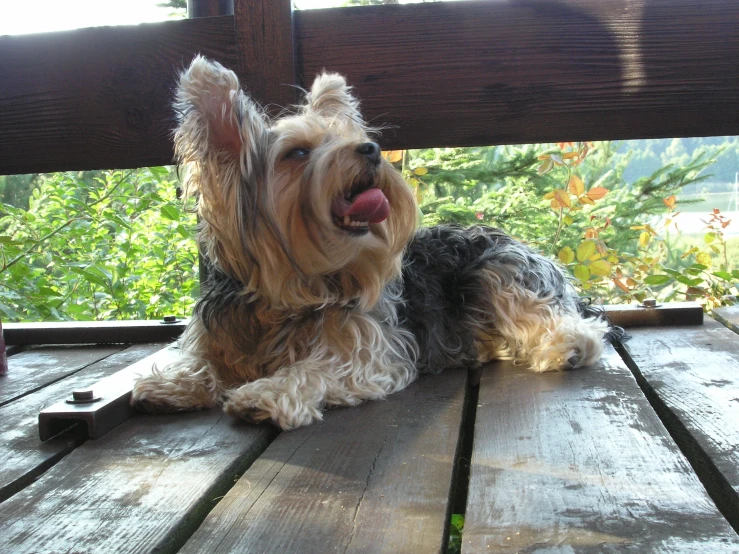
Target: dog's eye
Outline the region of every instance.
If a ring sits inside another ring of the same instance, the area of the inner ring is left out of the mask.
[[[286,159],[301,159],[310,156],[310,149],[298,147],[291,150],[286,153],[284,157]]]

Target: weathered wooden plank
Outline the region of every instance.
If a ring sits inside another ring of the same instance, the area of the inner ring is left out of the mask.
[[[171,139],[174,117],[171,106],[177,73],[199,52],[232,67],[236,65],[232,16],[130,26],[102,27],[65,32],[18,36],[0,36],[0,173],[16,173],[87,169],[135,167],[171,163],[173,155]]]
[[[389,123],[398,128],[386,132],[383,145],[395,148],[418,148],[434,146],[464,146],[570,140],[593,140],[739,134],[739,71],[739,4],[733,0],[531,0],[514,2],[442,2],[419,5],[393,5],[299,12],[298,26],[301,84],[307,86],[323,67],[346,75],[362,101],[364,114],[373,123]]]
[[[132,391],[136,380],[139,376],[150,373],[154,367],[164,368],[179,358],[180,354],[176,345],[168,345],[167,347],[117,372],[94,383],[87,392],[97,401],[80,404],[71,404],[67,402],[68,398],[60,399],[55,403],[44,408],[38,415],[38,427],[41,440],[47,440],[72,425],[80,423],[81,427],[80,432],[93,439],[97,439],[133,416],[135,412],[131,404]]]
[[[136,343],[164,342],[174,340],[180,336],[188,323],[188,319],[180,319],[169,324],[162,321],[142,320],[50,322],[6,323],[4,329],[6,340],[15,345],[69,344]]]
[[[322,424],[282,434],[254,464],[209,515],[181,552],[202,554],[207,553],[275,552],[286,553],[333,552],[383,552],[426,553],[442,551],[449,515],[451,488],[466,389],[466,371],[450,371],[438,376],[423,377],[407,389],[381,402],[371,402],[359,407],[330,411]]]
[[[739,531],[739,346],[736,334],[707,317],[704,326],[630,331],[633,336],[624,346],[626,359],[657,412],[691,463],[714,500],[735,529]]]
[[[102,378],[121,369],[158,350],[165,345],[158,344],[152,345],[136,345],[109,356],[64,379],[15,401],[0,407],[0,420],[4,422],[0,432],[0,473],[0,501],[4,500],[31,482],[83,441],[82,437],[74,433],[67,433],[42,443],[38,435],[38,414],[41,409],[56,401],[69,395],[70,391],[87,387]]]
[[[372,124],[392,124],[381,141],[386,149],[560,141],[739,134],[739,72],[739,3],[729,0],[570,0],[564,1],[532,0],[523,2],[464,2],[374,6],[295,12],[295,68],[304,87],[324,68],[346,74],[362,101],[364,114]],[[293,47],[287,36],[286,2],[240,3],[240,22],[237,46],[232,15],[129,27],[100,28],[32,36],[0,38],[0,173],[154,165],[171,162],[172,90],[177,71],[198,51],[238,70],[237,47],[249,61],[241,70],[243,85],[264,100],[277,103],[289,101],[293,76],[283,69]]]
[[[45,347],[29,349],[8,358],[8,374],[0,378],[0,406],[6,404],[14,399],[34,391],[76,372],[94,363],[123,349],[123,345],[111,346],[61,347]]]
[[[728,307],[718,308],[713,310],[712,315],[715,319],[736,333],[739,333],[739,306],[732,306]]]
[[[269,425],[258,426],[234,421],[219,410],[208,411],[160,416],[141,416],[128,421],[97,441],[89,441],[77,448],[32,484],[0,504],[0,552],[39,554],[66,552],[174,552],[198,524],[216,501],[233,483],[266,446],[277,431]]]
[[[534,374],[507,361],[482,371],[462,552],[544,552],[737,552],[739,539],[716,508],[689,465],[667,433],[619,356],[609,346],[600,366],[570,372]]]

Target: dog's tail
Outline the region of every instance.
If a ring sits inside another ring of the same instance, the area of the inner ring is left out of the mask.
[[[583,298],[578,298],[578,311],[582,317],[595,317],[608,323],[609,328],[604,338],[613,344],[627,341],[630,337],[622,327],[614,325],[610,320],[602,306],[593,304],[591,298],[587,297]]]

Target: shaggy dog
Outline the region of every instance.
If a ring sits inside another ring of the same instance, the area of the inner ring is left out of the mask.
[[[235,73],[199,56],[181,76],[175,107],[180,120],[175,135],[176,155],[186,169],[184,194],[196,197],[201,224],[200,246],[209,266],[209,279],[182,340],[180,360],[137,381],[131,402],[145,411],[175,411],[222,406],[228,414],[257,421],[270,419],[285,430],[320,420],[326,406],[352,406],[402,390],[422,372],[437,373],[447,367],[478,363],[505,356],[516,358],[538,372],[589,365],[599,359],[609,326],[594,310],[581,303],[559,266],[497,229],[481,226],[466,228],[451,225],[418,229],[416,199],[402,177],[382,156],[343,77],[328,72],[317,77],[303,104],[292,113],[272,121],[239,86]]]

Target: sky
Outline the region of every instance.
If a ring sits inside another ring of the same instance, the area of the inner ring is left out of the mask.
[[[22,2],[15,0],[0,0],[0,35],[37,33],[105,25],[126,25],[167,20],[172,8],[159,8],[155,5],[163,0],[29,0]],[[343,0],[294,0],[297,9],[321,8],[334,7],[343,4]]]
[[[24,2],[13,0],[0,0],[0,34],[23,34],[65,30],[86,27],[106,25],[126,25],[166,20],[172,9],[155,7],[162,0],[35,0]]]

